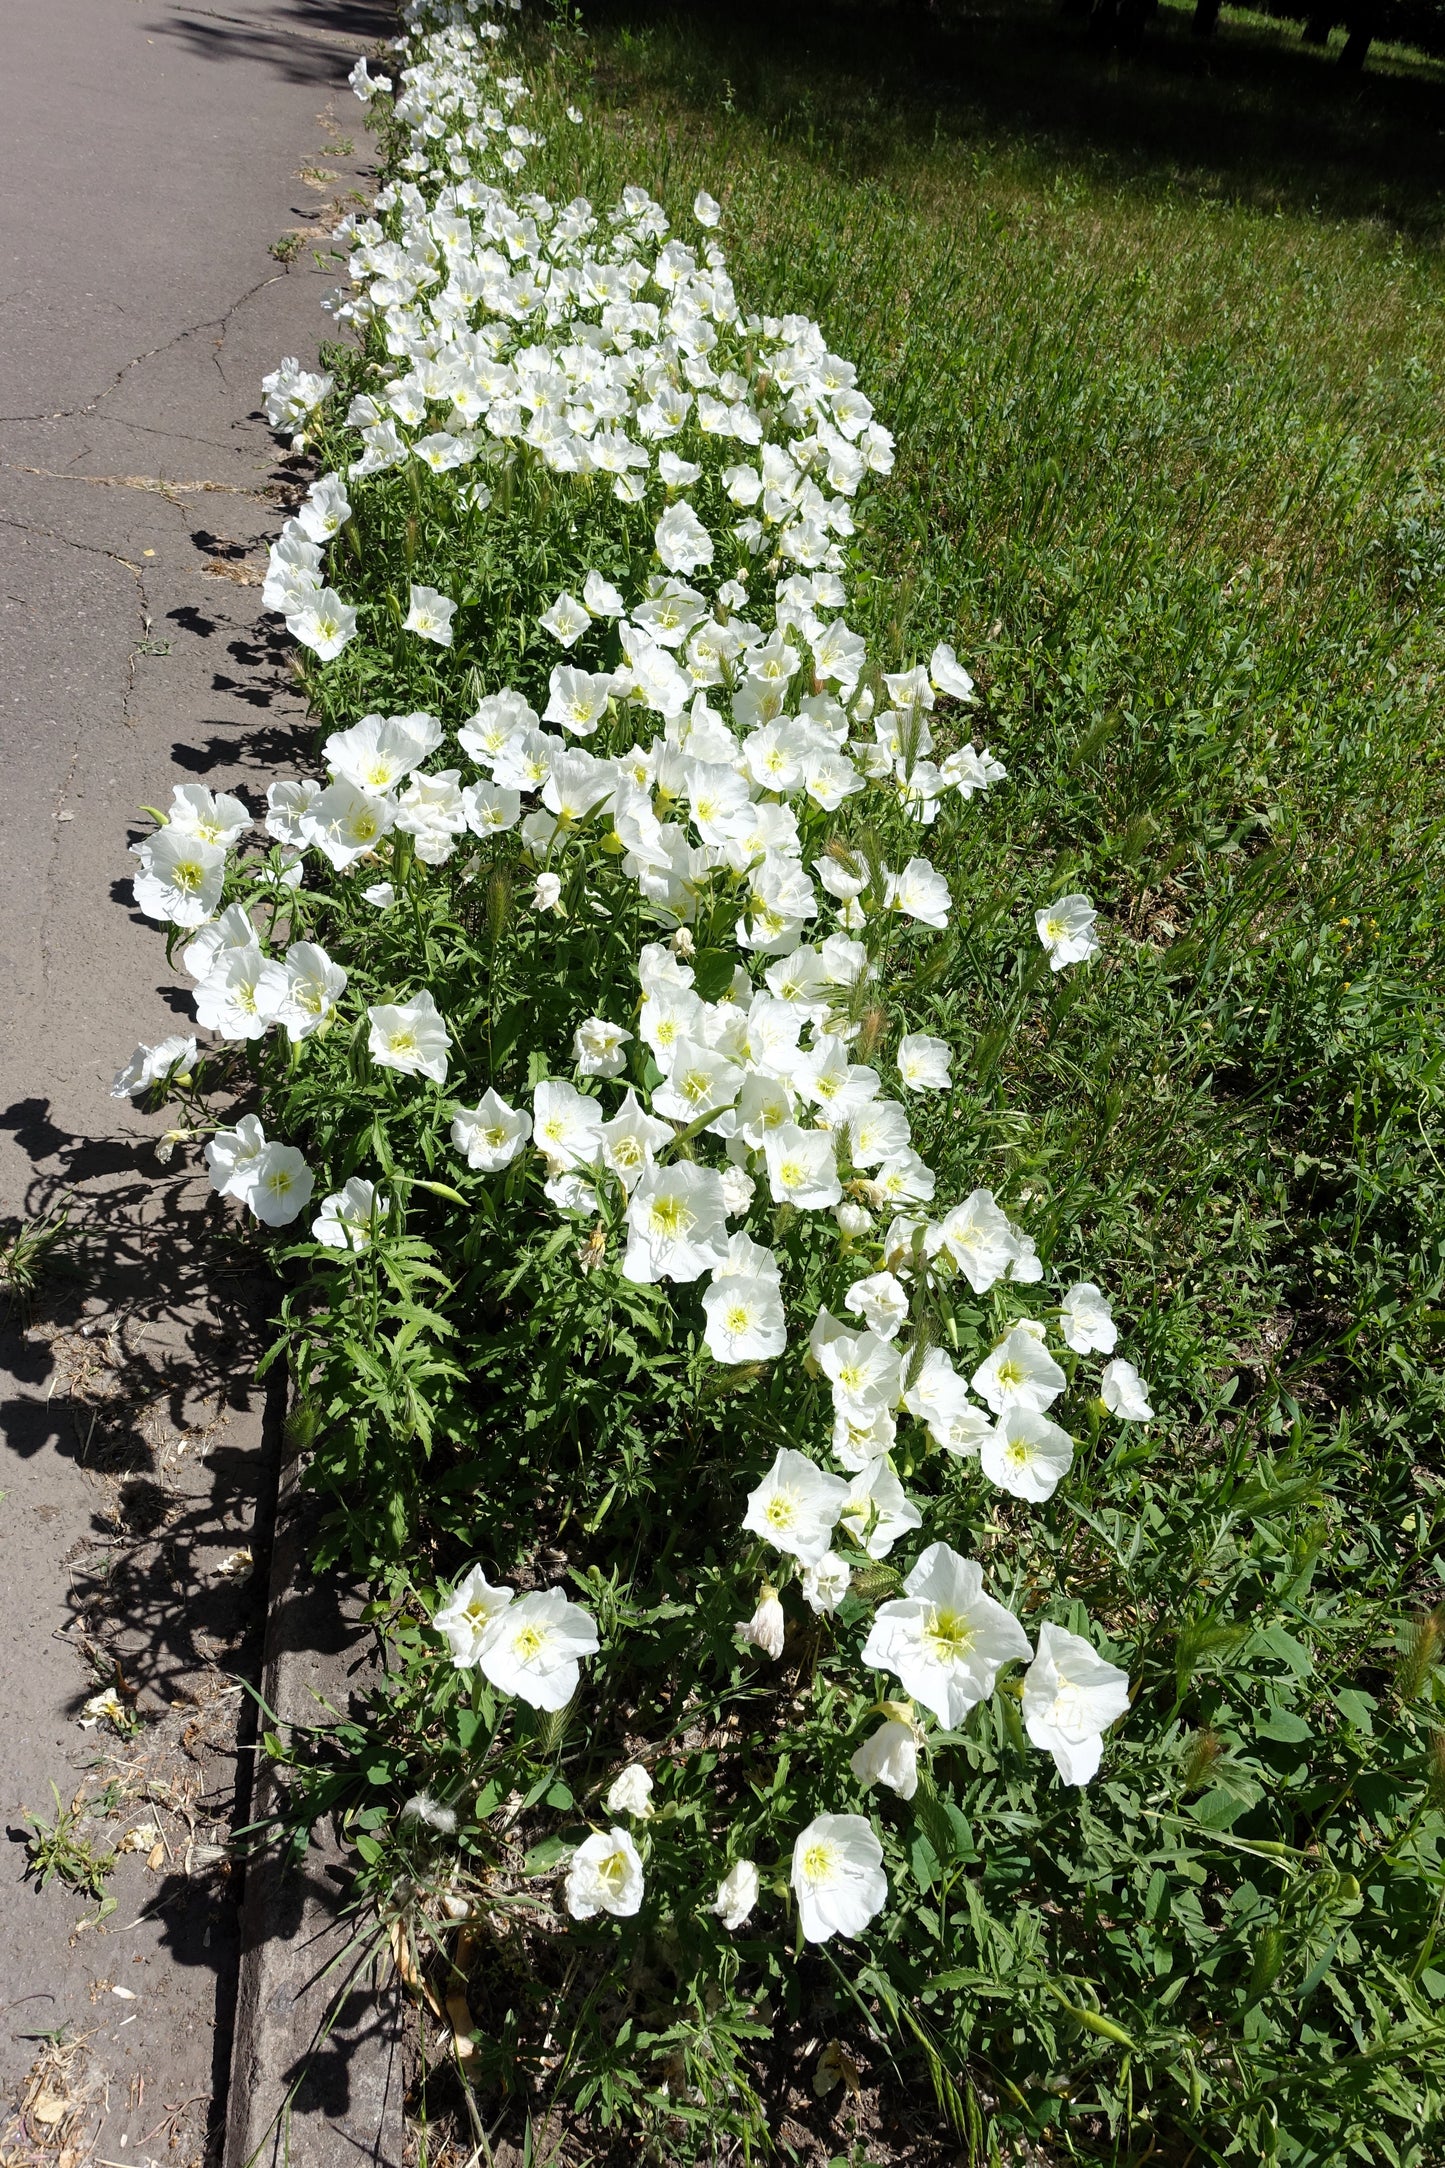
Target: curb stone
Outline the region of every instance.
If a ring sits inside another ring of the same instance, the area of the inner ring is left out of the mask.
[[[329,1831],[318,1835],[301,1864],[284,1867],[271,1851],[247,1864],[241,1920],[241,1944],[222,2168],[403,2168],[402,1999],[389,1956],[355,1968],[351,1924],[343,1915],[346,1881],[343,1849]],[[262,1692],[267,1708],[283,1722],[308,1722],[326,1714],[320,1703],[345,1711],[352,1677],[369,1662],[368,1636],[357,1620],[358,1603],[308,1569],[319,1503],[300,1489],[294,1461],[282,1472],[271,1561]],[[278,1803],[277,1775],[259,1750],[250,1820],[262,1821]]]

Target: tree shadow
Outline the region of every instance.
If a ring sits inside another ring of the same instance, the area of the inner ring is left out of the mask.
[[[167,37],[198,57],[215,62],[245,61],[263,66],[289,84],[320,84],[336,81],[346,73],[352,59],[381,40],[396,35],[396,11],[383,0],[291,0],[273,10],[266,19],[245,23],[213,17],[198,9],[156,26],[155,35]]]
[[[964,153],[1010,147],[1088,165],[1107,179],[1139,186],[1221,193],[1269,208],[1380,218],[1422,237],[1438,237],[1445,224],[1445,62],[1380,54],[1362,76],[1343,73],[1332,57],[1303,43],[1295,25],[1224,16],[1215,38],[1196,38],[1185,5],[1162,5],[1138,51],[1126,57],[1099,48],[1086,25],[1039,0],[934,0],[804,0],[782,7],[746,0],[722,10],[704,0],[597,0],[600,20],[630,34],[630,60],[688,104],[736,111],[837,169],[878,176],[911,162],[920,146],[947,141]]]

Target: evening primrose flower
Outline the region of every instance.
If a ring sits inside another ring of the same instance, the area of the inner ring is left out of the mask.
[[[574,1171],[596,1165],[603,1114],[599,1101],[563,1080],[543,1078],[534,1088],[533,1136],[536,1147],[546,1155],[551,1173]]]
[[[590,1919],[602,1911],[618,1917],[631,1917],[640,1910],[644,1889],[644,1864],[630,1835],[618,1825],[605,1832],[597,1832],[587,1838],[573,1856],[566,1875],[565,1898],[569,1915],[578,1920]]]
[[[862,1785],[869,1786],[882,1783],[905,1800],[912,1799],[917,1789],[917,1737],[912,1725],[889,1717],[852,1753],[849,1766]]]
[[[301,940],[288,947],[285,962],[285,991],[275,1011],[276,1020],[284,1025],[293,1044],[309,1036],[331,1015],[347,984],[347,973],[316,943]]]
[[[199,1058],[195,1036],[174,1035],[152,1046],[139,1045],[123,1068],[117,1072],[110,1089],[110,1096],[117,1100],[140,1098],[155,1084],[171,1076],[188,1078]]]
[[[508,1586],[490,1584],[481,1565],[475,1565],[461,1578],[447,1602],[436,1611],[432,1622],[434,1629],[447,1640],[456,1670],[474,1669],[479,1662],[486,1633],[492,1624],[513,1601],[514,1591]]]
[[[579,737],[592,737],[606,711],[614,687],[611,673],[592,672],[566,665],[557,665],[551,672],[549,684],[549,702],[543,713],[543,720],[558,723]]]
[[[749,1494],[743,1527],[806,1566],[818,1563],[829,1549],[832,1532],[848,1498],[849,1486],[839,1478],[826,1473],[806,1456],[790,1448],[782,1448],[761,1483]]]
[[[851,1568],[846,1560],[830,1549],[816,1562],[802,1567],[800,1578],[801,1591],[810,1609],[817,1615],[833,1615],[846,1595],[851,1581]]]
[[[1013,1495],[1031,1502],[1042,1502],[1051,1496],[1073,1461],[1073,1441],[1067,1433],[1040,1413],[1016,1402],[1005,1409],[996,1426],[983,1435],[979,1443],[980,1466],[988,1480]]]
[[[655,1118],[642,1109],[630,1086],[618,1113],[599,1127],[603,1164],[620,1179],[629,1194],[634,1190],[645,1172],[653,1166],[655,1153],[673,1140],[674,1132],[670,1124]]]
[[[231,1041],[249,1041],[263,1036],[276,1017],[286,995],[287,983],[284,967],[265,958],[257,942],[219,952],[214,967],[198,985],[195,997],[197,1019],[201,1026]]]
[[[930,1253],[936,1247],[943,1247],[968,1280],[975,1293],[984,1293],[1008,1272],[1018,1255],[1018,1245],[1010,1223],[988,1189],[978,1189],[946,1215],[929,1239]]]
[[[228,857],[223,847],[168,825],[134,849],[141,869],[132,879],[135,905],[148,916],[183,927],[196,927],[213,917],[220,902]]]
[[[901,873],[887,872],[885,883],[885,906],[939,930],[946,928],[951,902],[950,892],[945,878],[923,858],[915,857],[908,861]]]
[[[1021,1710],[1030,1741],[1051,1753],[1059,1774],[1066,1783],[1083,1786],[1097,1771],[1102,1753],[1102,1732],[1129,1708],[1129,1675],[1102,1657],[1089,1641],[1047,1621],[1038,1630],[1038,1651],[1024,1677]]]
[[[457,605],[433,587],[411,584],[409,588],[409,608],[402,627],[439,646],[450,648],[453,643],[453,622]]]
[[[249,811],[240,799],[229,793],[216,794],[202,784],[174,785],[167,826],[177,834],[189,835],[227,850],[233,849],[251,823]]]
[[[1107,1300],[1096,1285],[1085,1282],[1071,1287],[1063,1297],[1061,1305],[1061,1330],[1067,1346],[1083,1355],[1094,1351],[1111,1354],[1117,1342],[1117,1329]]]
[[[1038,937],[1048,953],[1051,971],[1057,972],[1074,963],[1089,961],[1100,952],[1101,946],[1093,932],[1097,914],[1089,899],[1081,894],[1071,894],[1036,912],[1035,920]]]
[[[571,648],[591,623],[589,611],[573,596],[565,592],[560,594],[538,621],[564,648]]]
[[[951,1080],[951,1050],[946,1042],[927,1034],[904,1034],[900,1040],[897,1052],[897,1065],[900,1081],[908,1090],[948,1090]]]
[[[854,1476],[838,1521],[871,1558],[880,1559],[886,1556],[900,1536],[922,1525],[922,1515],[905,1494],[886,1453],[870,1459]]]
[[[289,1224],[304,1210],[314,1190],[314,1177],[299,1150],[276,1141],[266,1143],[256,1161],[246,1194],[246,1201],[256,1218],[266,1225],[277,1226]]]
[[[620,1074],[626,1065],[626,1056],[621,1049],[632,1040],[633,1035],[622,1027],[598,1017],[591,1017],[579,1026],[574,1036],[574,1055],[579,1074],[611,1077]]]
[[[971,1383],[973,1390],[984,1400],[996,1416],[1013,1407],[1025,1407],[1041,1415],[1064,1388],[1068,1379],[1034,1331],[1019,1323],[972,1374]]]
[[[693,215],[697,222],[705,228],[711,229],[717,226],[721,217],[721,206],[706,190],[698,190],[693,202]]]
[[[786,1623],[784,1611],[776,1590],[765,1583],[754,1612],[749,1619],[737,1622],[733,1632],[740,1642],[757,1647],[774,1660],[782,1655],[785,1637]]]
[[[359,615],[358,609],[347,605],[333,589],[325,587],[316,592],[298,598],[299,606],[286,614],[285,621],[289,633],[300,644],[310,649],[323,661],[334,659],[356,634]]]
[[[221,1195],[247,1201],[267,1141],[260,1120],[252,1114],[239,1119],[234,1129],[219,1132],[210,1139],[203,1150],[209,1168],[211,1187]]]
[[[901,1363],[897,1350],[870,1331],[852,1335],[840,1329],[814,1351],[821,1368],[832,1382],[835,1411],[867,1425],[878,1412],[891,1409],[898,1400],[901,1382]]]
[[[822,1943],[836,1934],[849,1938],[859,1935],[887,1902],[888,1886],[882,1863],[882,1847],[870,1823],[861,1816],[825,1814],[815,1818],[799,1835],[794,1846],[791,1878],[805,1941]]]
[[[435,717],[422,712],[388,717],[370,713],[348,728],[331,734],[325,742],[323,753],[334,778],[370,795],[382,796],[404,780],[442,744],[442,727]]]
[[[755,1863],[749,1859],[740,1859],[731,1866],[719,1885],[710,1909],[729,1932],[734,1932],[746,1922],[756,1904],[761,1888],[761,1879]]]
[[[868,1330],[880,1340],[893,1341],[909,1316],[909,1294],[901,1281],[891,1272],[884,1270],[856,1281],[848,1288],[843,1305],[852,1313],[863,1317]]]
[[[654,531],[655,546],[659,557],[669,572],[687,575],[711,563],[714,555],[714,544],[708,530],[685,499],[671,505],[657,522]]]
[[[420,990],[404,1003],[372,1005],[367,1011],[370,1028],[369,1051],[376,1064],[409,1075],[424,1075],[439,1085],[445,1083],[450,1034],[429,990]]]
[[[763,1143],[771,1193],[776,1202],[790,1202],[801,1209],[823,1210],[839,1202],[842,1192],[836,1166],[834,1141],[830,1131],[806,1130],[791,1122],[766,1132]]]
[[[1120,1419],[1130,1421],[1147,1421],[1155,1414],[1148,1400],[1148,1388],[1133,1365],[1122,1358],[1115,1358],[1104,1369],[1100,1383],[1100,1394],[1107,1408]]]
[[[500,1690],[544,1710],[560,1710],[571,1700],[580,1682],[579,1660],[595,1654],[600,1645],[594,1620],[586,1610],[568,1600],[560,1587],[519,1596],[495,1617],[482,1638],[477,1662],[484,1675]]]
[[[487,1172],[499,1171],[511,1163],[532,1133],[532,1117],[524,1110],[514,1109],[489,1087],[474,1109],[458,1108],[451,1125],[451,1141],[465,1156],[470,1167]]]
[[[955,1729],[977,1703],[991,1695],[1000,1667],[1014,1659],[1031,1655],[1028,1640],[1014,1614],[983,1593],[983,1569],[976,1561],[964,1559],[943,1542],[926,1548],[904,1583],[904,1597],[880,1605],[861,1655],[863,1663],[895,1674],[912,1697],[934,1713],[942,1725]]]
[[[719,1175],[713,1170],[686,1161],[647,1170],[634,1190],[628,1210],[628,1244],[622,1269],[627,1278],[646,1284],[662,1280],[691,1281],[723,1260],[727,1248],[726,1207]]]
[[[395,824],[396,808],[392,799],[360,790],[353,783],[337,782],[327,787],[300,812],[297,825],[305,842],[319,848],[337,871],[344,871],[372,852]]]
[[[312,1228],[313,1239],[326,1247],[360,1253],[370,1247],[376,1229],[386,1214],[388,1201],[369,1180],[354,1176],[348,1180],[341,1191],[327,1195]]]
[[[716,1279],[703,1295],[706,1343],[715,1360],[726,1364],[770,1359],[783,1353],[786,1346],[786,1321],[776,1282],[744,1275],[730,1274]]]
[[[962,700],[970,700],[974,691],[974,682],[966,669],[958,662],[954,649],[950,644],[940,642],[935,648],[930,659],[929,674],[932,685],[937,691]]]
[[[613,1781],[606,1795],[605,1806],[607,1813],[615,1815],[625,1813],[640,1819],[650,1818],[652,1811],[650,1802],[654,1784],[653,1778],[642,1764],[634,1762],[628,1765]]]

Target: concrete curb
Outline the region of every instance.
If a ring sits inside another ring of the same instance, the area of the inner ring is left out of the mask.
[[[222,2168],[401,2168],[404,2137],[401,2044],[404,2008],[389,1953],[359,1966],[351,1921],[343,1917],[346,1877],[343,1850],[329,1833],[319,1832],[303,1862],[286,1868],[270,1852],[247,1865]],[[282,1722],[328,1721],[326,1705],[345,1713],[354,1676],[369,1665],[368,1637],[355,1618],[359,1607],[331,1580],[318,1580],[309,1569],[320,1503],[300,1489],[294,1462],[282,1471],[272,1552],[262,1691],[266,1704]],[[277,1782],[269,1761],[259,1752],[250,1821],[262,1821],[277,1805]]]

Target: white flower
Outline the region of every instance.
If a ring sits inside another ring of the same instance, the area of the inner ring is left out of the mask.
[[[483,778],[461,791],[462,807],[467,824],[473,833],[483,837],[504,832],[516,826],[521,814],[522,800],[520,790],[499,786],[489,779]]]
[[[615,1815],[625,1813],[640,1819],[648,1818],[652,1811],[650,1801],[654,1786],[652,1777],[642,1764],[634,1762],[626,1767],[612,1782],[605,1799],[606,1812]]]
[[[805,1565],[818,1563],[829,1549],[831,1535],[849,1495],[849,1486],[839,1478],[826,1473],[806,1456],[790,1448],[782,1448],[761,1483],[749,1494],[743,1527]]]
[[[896,1338],[909,1313],[909,1292],[892,1272],[882,1271],[856,1281],[850,1286],[844,1299],[845,1307],[855,1315],[862,1316],[869,1332],[879,1339],[890,1342]]]
[[[727,1250],[726,1209],[720,1176],[713,1170],[686,1161],[647,1170],[634,1190],[628,1210],[628,1244],[622,1269],[626,1277],[645,1284],[662,1280],[691,1281],[721,1262]]]
[[[1062,1298],[1061,1330],[1067,1345],[1076,1352],[1083,1354],[1094,1352],[1112,1353],[1117,1341],[1117,1328],[1112,1318],[1108,1301],[1094,1283],[1076,1283]]]
[[[551,672],[549,701],[543,716],[544,721],[557,722],[580,738],[593,735],[606,711],[613,687],[612,674],[592,672],[565,665],[557,665]]]
[[[244,1201],[249,1197],[261,1156],[267,1144],[261,1122],[253,1114],[240,1118],[233,1130],[219,1132],[205,1145],[204,1154],[209,1167],[211,1187],[223,1196],[233,1196]]]
[[[394,824],[396,809],[390,798],[370,794],[347,782],[337,782],[327,787],[299,813],[297,824],[303,840],[321,850],[335,869],[343,872],[371,852]]]
[[[940,1348],[929,1349],[904,1396],[904,1406],[927,1424],[932,1439],[943,1449],[964,1457],[971,1456],[992,1432],[986,1416],[970,1400],[965,1382],[958,1377],[947,1354]]]
[[[533,1136],[536,1147],[546,1155],[550,1173],[561,1173],[596,1166],[603,1115],[599,1101],[563,1080],[542,1078],[534,1088]]]
[[[411,584],[409,588],[409,609],[402,628],[442,647],[451,647],[453,643],[453,622],[457,605],[435,589],[428,586]]]
[[[346,604],[333,589],[327,587],[299,598],[299,606],[286,614],[285,620],[288,631],[300,644],[312,649],[322,661],[334,659],[356,634],[359,610]]]
[[[595,571],[589,571],[584,582],[583,601],[586,611],[593,617],[622,617],[625,613],[624,601],[616,587]]]
[[[1100,1383],[1100,1393],[1107,1408],[1120,1419],[1130,1421],[1147,1421],[1155,1413],[1148,1400],[1148,1388],[1133,1365],[1121,1358],[1115,1358],[1104,1369]]]
[[[871,1459],[854,1475],[839,1521],[873,1559],[885,1557],[900,1536],[922,1525],[922,1514],[907,1498],[886,1454],[881,1454]]]
[[[482,1673],[499,1689],[545,1711],[565,1708],[579,1686],[579,1659],[595,1654],[600,1646],[594,1620],[585,1609],[568,1601],[561,1587],[522,1595],[496,1616],[483,1636],[477,1660]]]
[[[776,1282],[742,1275],[729,1274],[714,1281],[702,1297],[706,1316],[705,1339],[710,1352],[718,1362],[733,1363],[770,1359],[783,1353],[787,1342],[785,1317]]]
[[[746,1922],[757,1902],[761,1886],[759,1873],[754,1861],[742,1859],[735,1862],[720,1883],[710,1909],[729,1932],[734,1932]]]
[[[862,1653],[862,1662],[894,1673],[911,1696],[933,1712],[948,1729],[960,1725],[972,1707],[992,1693],[999,1668],[1010,1660],[1031,1655],[1027,1639],[1014,1614],[983,1593],[983,1569],[976,1561],[964,1559],[943,1542],[927,1547],[904,1583],[905,1597],[880,1605]]]
[[[633,1090],[629,1087],[619,1112],[598,1129],[603,1162],[621,1181],[630,1195],[644,1173],[653,1165],[655,1152],[673,1140],[674,1132],[670,1124],[654,1118],[642,1109]]]
[[[513,1109],[490,1087],[482,1096],[475,1109],[458,1108],[450,1132],[452,1142],[465,1156],[470,1167],[488,1172],[498,1171],[510,1164],[532,1133],[532,1117],[523,1110]]]
[[[312,486],[297,516],[298,523],[309,539],[319,545],[331,540],[350,516],[352,508],[341,477],[336,472],[320,477]]]
[[[327,1195],[312,1228],[313,1239],[330,1248],[360,1252],[369,1248],[375,1231],[388,1210],[388,1201],[369,1180],[353,1176],[341,1191]]]
[[[940,642],[935,648],[930,659],[929,674],[932,684],[937,691],[965,700],[972,698],[974,684],[971,675],[958,663],[953,646]]]
[[[996,1427],[983,1435],[979,1444],[980,1464],[987,1479],[1016,1497],[1039,1503],[1051,1496],[1073,1461],[1073,1442],[1068,1433],[1028,1406],[1016,1402],[1005,1409]]]
[[[632,1040],[632,1034],[619,1026],[599,1017],[591,1017],[579,1026],[574,1036],[574,1053],[579,1074],[606,1077],[617,1076],[626,1067],[626,1057],[621,1049]]]
[[[1129,1675],[1100,1656],[1089,1641],[1047,1621],[1039,1627],[1037,1655],[1023,1678],[1022,1713],[1031,1742],[1052,1754],[1059,1774],[1067,1784],[1084,1785],[1096,1772],[1102,1755],[1102,1732],[1129,1708]]]
[[[116,1073],[109,1094],[115,1100],[140,1098],[153,1085],[167,1078],[174,1071],[177,1080],[189,1076],[198,1059],[197,1040],[192,1036],[175,1035],[167,1038],[153,1046],[139,1045],[123,1068]]]
[[[943,1040],[922,1033],[904,1035],[900,1040],[897,1053],[897,1066],[900,1080],[906,1088],[915,1091],[948,1089],[951,1081],[950,1071],[951,1049]]]
[[[898,1351],[870,1331],[852,1335],[840,1329],[813,1350],[821,1367],[832,1383],[835,1411],[865,1425],[879,1412],[891,1409],[898,1400],[901,1382],[901,1365]]]
[[[276,1226],[288,1224],[298,1217],[310,1200],[314,1187],[314,1178],[302,1155],[296,1148],[274,1141],[266,1144],[256,1160],[246,1193],[246,1201],[254,1215],[266,1225]]]
[[[989,1190],[979,1188],[947,1214],[936,1230],[936,1245],[946,1248],[976,1293],[983,1293],[1006,1274],[1018,1255],[1018,1246],[1010,1224]]]
[[[227,850],[233,849],[251,823],[251,816],[242,801],[230,794],[216,795],[203,784],[174,785],[167,826],[177,833],[194,837]]]
[[[1039,1337],[1024,1324],[1016,1325],[971,1376],[971,1386],[997,1416],[1010,1408],[1022,1406],[1042,1414],[1067,1384],[1065,1373],[1049,1353]]]
[[[195,995],[197,1019],[201,1026],[235,1042],[261,1038],[274,1020],[286,996],[287,982],[283,967],[264,958],[258,942],[247,946],[219,950],[213,967],[198,986]]]
[[[531,900],[534,907],[540,911],[546,910],[561,915],[561,898],[562,884],[559,875],[543,871],[536,879]]]
[[[494,1587],[489,1583],[481,1566],[471,1567],[458,1583],[449,1601],[434,1614],[433,1626],[448,1642],[455,1668],[462,1670],[474,1668],[478,1664],[486,1631],[513,1600],[514,1591],[506,1585]]]
[[[285,1025],[289,1039],[295,1044],[314,1032],[333,1011],[347,983],[347,971],[333,962],[320,945],[302,940],[289,946],[285,962],[285,991],[275,1011],[277,1021]]]
[[[655,526],[654,539],[658,555],[669,572],[687,575],[711,563],[714,555],[713,541],[707,529],[686,500],[678,500],[667,509]]]
[[[565,648],[570,648],[591,623],[589,611],[573,596],[564,591],[539,619],[540,624]]]
[[[384,76],[370,76],[366,57],[362,56],[355,63],[350,71],[347,79],[355,95],[366,104],[378,93],[390,92],[392,86],[391,79]]]
[[[362,900],[377,910],[388,910],[395,904],[396,892],[393,883],[382,881],[370,885],[361,891]]]
[[[1097,915],[1088,898],[1081,894],[1071,894],[1036,912],[1035,921],[1039,939],[1048,953],[1051,970],[1057,972],[1075,962],[1087,962],[1100,952],[1100,944],[1092,931]]]
[[[721,1170],[721,1177],[727,1214],[731,1218],[741,1217],[749,1210],[755,1194],[756,1185],[751,1177],[740,1167],[730,1164]]]
[[[917,1787],[917,1738],[912,1726],[897,1719],[887,1719],[850,1756],[850,1768],[864,1787],[882,1783],[905,1800],[914,1797]]]
[[[721,215],[721,206],[710,194],[700,189],[693,200],[693,215],[697,222],[705,228],[714,228],[718,225]]]
[[[851,1581],[851,1568],[845,1560],[829,1549],[817,1562],[803,1566],[800,1577],[800,1584],[804,1598],[813,1612],[818,1615],[832,1615],[846,1595]]]
[[[765,1584],[754,1612],[748,1620],[737,1622],[733,1631],[738,1641],[757,1647],[774,1660],[781,1656],[784,1644],[786,1623],[784,1611],[776,1590]]]
[[[866,1207],[853,1202],[843,1201],[834,1208],[834,1215],[841,1232],[847,1236],[856,1237],[867,1233],[873,1225],[873,1217]]]
[[[225,848],[168,825],[134,849],[142,870],[132,880],[136,906],[149,917],[186,927],[196,927],[214,916],[222,894],[227,858]]]
[[[430,992],[424,988],[405,1003],[370,1006],[367,1011],[370,1028],[368,1050],[376,1064],[410,1075],[425,1075],[439,1085],[445,1082],[450,1035]]]
[[[631,1917],[640,1909],[644,1887],[644,1872],[641,1858],[629,1833],[615,1825],[608,1833],[597,1832],[587,1838],[573,1856],[566,1875],[565,1892],[567,1908],[573,1919],[587,1920],[604,1911],[618,1917]]]
[[[767,1132],[764,1143],[771,1195],[777,1202],[790,1202],[801,1209],[820,1210],[836,1204],[843,1194],[837,1172],[833,1136],[826,1130],[805,1130],[792,1122]]]
[[[824,1942],[836,1933],[848,1938],[860,1934],[887,1901],[888,1885],[882,1865],[882,1847],[870,1823],[861,1816],[824,1814],[817,1817],[798,1836],[794,1847],[791,1880],[798,1903],[803,1935],[808,1942]]]
[[[885,887],[885,903],[887,907],[901,912],[924,924],[941,930],[947,925],[951,899],[947,881],[926,860],[916,857],[908,861],[901,874],[887,873]]]

